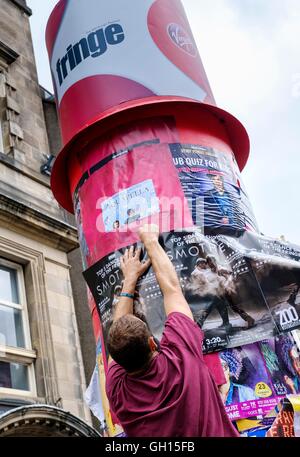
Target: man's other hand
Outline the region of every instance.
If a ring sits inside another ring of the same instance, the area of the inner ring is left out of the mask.
[[[140,261],[141,248],[134,250],[134,246],[131,246],[130,249],[126,249],[124,254],[120,260],[121,269],[125,279],[131,279],[135,281],[148,269],[152,261],[149,259],[143,262]]]
[[[141,240],[144,245],[152,241],[158,241],[159,235],[159,228],[157,225],[153,224],[147,224],[140,228],[138,233]]]

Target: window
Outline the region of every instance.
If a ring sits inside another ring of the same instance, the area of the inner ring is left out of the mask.
[[[5,388],[21,390],[29,391],[28,370],[26,366],[21,364],[16,363],[0,362],[0,387]]]
[[[33,362],[36,356],[34,350],[32,352],[27,311],[23,272],[22,266],[0,259],[0,393],[20,392],[23,395],[35,393],[35,387]]]

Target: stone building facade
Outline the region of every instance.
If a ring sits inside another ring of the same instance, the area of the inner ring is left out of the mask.
[[[31,11],[24,0],[0,0],[0,234],[0,414],[17,407],[33,404],[45,404],[68,412],[88,424],[92,423],[90,412],[84,401],[84,393],[95,363],[94,344],[84,282],[81,276],[81,260],[78,248],[77,232],[72,217],[59,207],[51,192],[49,178],[52,159],[61,146],[54,101],[51,95],[39,87],[29,22]]]

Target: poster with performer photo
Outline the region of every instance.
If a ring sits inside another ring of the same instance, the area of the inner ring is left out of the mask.
[[[176,270],[186,299],[190,306],[195,320],[204,332],[203,349],[206,353],[248,344],[276,336],[284,330],[276,321],[277,313],[292,306],[283,297],[290,288],[295,293],[296,281],[300,276],[300,265],[295,260],[280,258],[264,251],[262,237],[248,233],[243,246],[244,237],[240,240],[222,235],[211,237],[205,236],[199,231],[189,232],[173,232],[161,235],[160,241]],[[105,342],[114,309],[121,291],[123,278],[120,266],[120,257],[124,254],[125,248],[107,256],[83,273],[97,304],[103,328]],[[147,323],[153,335],[157,338],[161,338],[166,318],[163,305],[163,298],[154,273],[151,267],[139,281],[134,302],[134,309]],[[274,261],[279,265],[284,266],[280,283],[274,282],[273,288],[266,290],[265,283],[270,268],[274,268]],[[300,323],[294,319],[288,330],[300,327]],[[273,289],[274,301],[270,301],[269,296]],[[295,310],[297,310],[298,296],[295,300]],[[261,266],[264,265],[264,274]]]
[[[221,387],[221,393],[227,413],[232,420],[236,420],[267,415],[287,394],[300,394],[300,359],[295,342],[290,334],[283,334],[274,338],[243,346],[224,350],[219,353],[226,380],[226,384]]]
[[[257,226],[248,197],[245,191],[237,164],[232,153],[219,151],[199,145],[187,145],[179,144],[170,144],[170,150],[172,154],[173,162],[178,172],[182,188],[189,203],[194,223],[198,227],[204,227],[204,234],[215,234],[220,233],[234,236],[248,229],[257,231]]]
[[[160,212],[160,205],[155,190],[154,185],[152,180],[148,179],[129,188],[121,190],[118,193],[102,202],[102,214],[105,231],[108,232],[121,229],[123,227],[147,217]]]

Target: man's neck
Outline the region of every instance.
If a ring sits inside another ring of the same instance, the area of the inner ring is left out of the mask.
[[[150,364],[153,359],[154,358],[158,355],[158,351],[154,351],[151,356],[149,361],[148,361],[146,365],[145,365],[140,369],[133,372],[128,372],[128,375],[133,376],[138,376],[144,374],[147,370]]]

